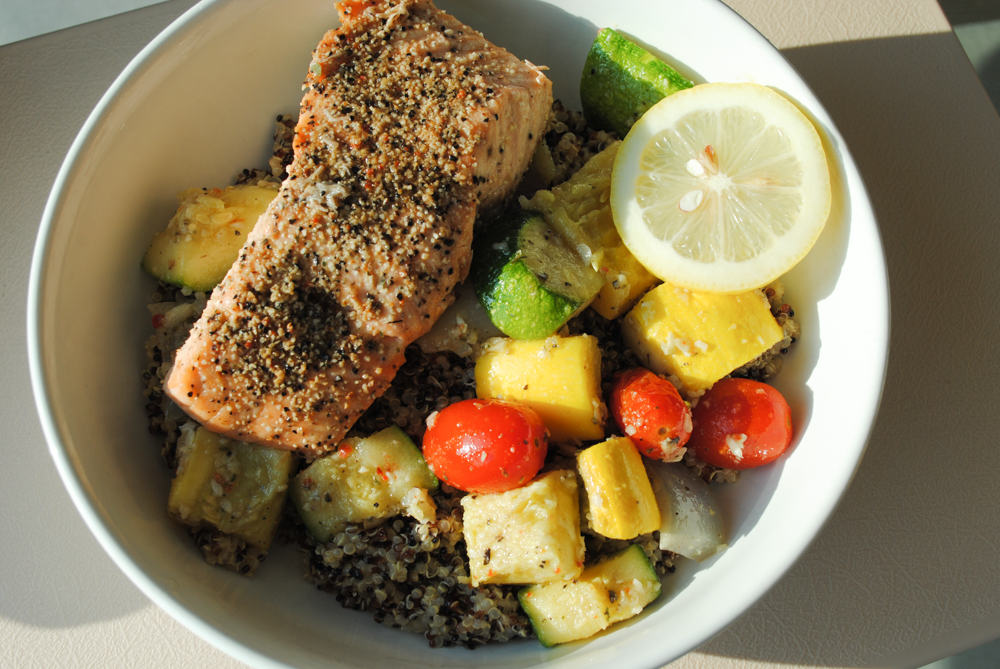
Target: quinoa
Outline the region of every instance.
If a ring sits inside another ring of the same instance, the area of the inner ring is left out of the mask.
[[[344,607],[372,613],[376,622],[424,635],[432,647],[464,646],[472,648],[487,642],[500,642],[531,636],[532,629],[516,598],[517,586],[489,585],[471,586],[466,561],[459,496],[436,495],[439,510],[434,521],[424,524],[403,515],[368,530],[352,524],[326,544],[320,544],[303,529],[299,534],[299,545],[307,557],[306,578],[323,590],[333,593]]]
[[[544,141],[552,157],[557,172],[547,187],[553,187],[567,180],[580,170],[589,159],[600,152],[619,139],[616,133],[589,128],[583,115],[579,112],[567,110],[559,100],[554,100],[544,137]]]

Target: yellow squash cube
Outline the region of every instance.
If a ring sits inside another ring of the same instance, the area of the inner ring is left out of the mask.
[[[577,457],[578,467],[587,495],[591,528],[596,532],[609,538],[626,540],[659,529],[661,525],[661,517],[651,485],[642,462],[642,458],[632,441],[626,437],[616,437],[581,451]]]
[[[771,314],[768,301],[760,290],[728,295],[694,292],[668,284],[663,284],[647,293],[622,322],[622,335],[625,342],[649,369],[661,374],[676,375],[689,391],[705,390],[732,371],[761,355],[784,337],[782,328]]]
[[[606,282],[591,305],[599,313],[606,318],[613,319],[625,313],[629,308],[656,280],[634,257],[624,244],[615,227],[609,202],[612,168],[621,142],[616,142],[587,162],[582,169],[567,181],[549,191],[539,191],[530,200],[522,201],[524,208],[542,213],[549,225],[555,228],[568,244],[605,277]]]
[[[607,411],[601,396],[601,355],[595,338],[586,334],[564,338],[552,337],[542,340],[517,341],[510,339],[491,339],[486,351],[477,362],[475,370],[478,397],[504,399],[525,404],[539,413],[550,433],[550,439],[556,443],[574,439],[583,441],[602,439],[604,435],[604,423]]]
[[[572,580],[583,572],[584,544],[580,529],[579,494],[575,473],[569,469],[546,473],[528,485],[502,493],[467,495],[461,501],[463,508],[463,529],[468,551],[471,578],[474,586],[484,583],[525,584]]]

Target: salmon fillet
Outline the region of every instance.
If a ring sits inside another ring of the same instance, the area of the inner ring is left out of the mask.
[[[293,162],[278,196],[259,220],[232,268],[213,294],[185,345],[179,350],[164,385],[167,395],[204,426],[231,438],[301,451],[323,451],[335,447],[360,415],[386,389],[403,362],[405,347],[427,331],[452,299],[453,288],[469,271],[473,223],[479,213],[501,207],[523,174],[545,126],[551,103],[551,84],[536,66],[523,62],[425,0],[367,2],[355,0],[338,4],[343,26],[327,33],[313,54],[296,131]]]

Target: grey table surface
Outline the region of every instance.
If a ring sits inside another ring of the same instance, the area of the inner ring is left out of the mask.
[[[728,2],[777,44],[818,94],[847,141],[869,189],[885,245],[892,293],[892,342],[883,403],[867,453],[841,505],[805,556],[777,586],[732,626],[672,667],[884,666],[915,667],[1000,635],[1000,512],[996,501],[1000,493],[1000,351],[998,345],[1000,270],[1000,121],[955,37],[924,0],[809,0],[732,0]],[[93,106],[133,55],[191,4],[191,0],[172,1],[0,48],[0,185],[0,424],[5,428],[0,439],[0,531],[0,667],[243,667],[191,634],[150,603],[116,568],[87,530],[62,487],[46,449],[30,394],[24,325],[28,269],[42,209],[61,160]],[[797,21],[804,6],[823,30]],[[864,294],[858,295],[858,320],[866,318]],[[871,11],[890,28],[871,27]]]

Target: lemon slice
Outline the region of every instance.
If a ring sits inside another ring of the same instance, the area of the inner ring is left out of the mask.
[[[830,174],[821,140],[814,126],[791,102],[767,87],[755,84],[713,83],[677,92],[651,107],[631,129],[618,152],[612,176],[611,203],[616,226],[626,246],[647,269],[662,280],[697,291],[732,293],[758,288],[784,274],[808,253],[825,225],[831,206]]]

